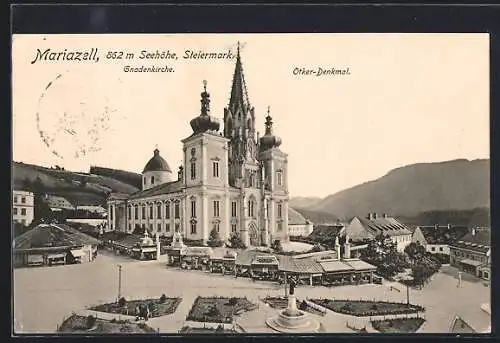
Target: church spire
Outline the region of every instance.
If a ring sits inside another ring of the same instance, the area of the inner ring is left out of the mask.
[[[250,109],[250,105],[248,97],[247,89],[244,77],[243,69],[241,60],[240,49],[240,42],[238,42],[237,50],[236,63],[233,78],[229,108],[233,111],[240,106],[243,107],[240,109],[244,112]]]

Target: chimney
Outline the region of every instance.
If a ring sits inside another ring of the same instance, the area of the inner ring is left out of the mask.
[[[373,219],[377,219],[378,217],[377,213],[373,213],[372,216],[373,214]]]
[[[383,213],[383,218],[388,218],[388,214],[387,213]]]
[[[472,236],[475,236],[476,232],[476,228],[472,228],[472,232],[471,230]]]
[[[435,224],[435,229],[438,230],[439,228],[439,224]]]
[[[371,213],[368,213],[367,218],[368,220],[372,220],[373,218],[373,213],[369,212]]]
[[[451,224],[448,224],[447,227],[448,230],[452,229],[451,228]]]

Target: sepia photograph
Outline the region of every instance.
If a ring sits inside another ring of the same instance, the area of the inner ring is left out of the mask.
[[[482,33],[439,33],[184,34],[12,34],[12,334],[102,335],[110,334],[186,335],[199,334],[296,334],[343,333],[462,334],[491,332],[490,138],[490,36]]]

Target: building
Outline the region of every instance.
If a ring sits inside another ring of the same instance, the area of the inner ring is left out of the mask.
[[[490,304],[484,304],[480,307],[471,309],[465,313],[455,315],[451,323],[450,328],[450,333],[458,334],[463,333],[491,333],[491,308]]]
[[[289,207],[288,212],[288,235],[298,237],[298,236],[305,237],[309,236],[313,231],[313,223],[306,219],[298,212],[292,208]]]
[[[75,208],[66,198],[59,196],[54,195],[50,195],[46,194],[44,198],[44,202],[47,203],[47,204],[52,211],[74,210],[75,210]]]
[[[138,226],[164,236],[171,236],[178,231],[185,239],[207,241],[211,230],[217,230],[222,240],[226,240],[233,234],[238,234],[247,246],[269,245],[275,240],[288,241],[288,156],[280,150],[281,139],[273,134],[273,122],[268,108],[264,135],[260,138],[255,127],[255,111],[249,100],[238,46],[236,62],[228,106],[224,110],[223,131],[219,132],[220,127],[219,120],[210,114],[210,96],[205,87],[202,93],[200,114],[189,122],[194,133],[181,141],[183,145],[183,162],[175,180],[169,165],[157,148],[143,170],[142,190],[131,195],[111,194],[108,200],[108,226],[110,230],[132,232]]]
[[[360,217],[354,217],[350,222],[345,229],[345,233],[351,238],[353,242],[362,242],[372,240],[380,234],[387,236],[397,245],[397,249],[399,252],[403,252],[406,246],[410,244],[412,240],[412,234],[408,227],[396,219],[385,214],[380,216],[376,213],[369,213],[366,218]]]
[[[64,224],[39,224],[32,229],[19,236],[15,239],[13,244],[14,260],[14,266],[18,267],[23,266],[34,266],[90,262],[96,260],[98,240]]]
[[[335,241],[335,246],[334,250],[290,256],[268,253],[256,250],[247,250],[237,254],[236,261],[236,271],[237,275],[246,276],[252,276],[257,272],[260,278],[265,278],[272,280],[283,279],[284,275],[288,277],[293,277],[301,283],[311,285],[315,284],[330,285],[356,284],[373,282],[376,267],[357,258],[351,257],[351,244],[347,236],[344,243],[341,247],[338,237]],[[277,266],[270,268],[259,261],[266,256],[274,256],[276,259],[272,264]],[[263,274],[268,274],[267,277]]]
[[[491,276],[491,234],[489,229],[485,229],[473,228],[470,232],[455,242],[450,244],[450,265],[458,268],[463,271],[483,279],[490,280]]]
[[[97,205],[79,205],[75,207],[76,212],[77,211],[82,211],[86,212],[103,216],[103,217],[107,215],[107,210],[103,206]]]
[[[13,190],[13,221],[22,224],[26,226],[30,225],[34,218],[34,193],[24,190],[16,189],[18,190]]]
[[[412,242],[420,244],[425,247],[426,251],[434,254],[436,253],[449,255],[450,251],[449,244],[456,241],[468,233],[468,228],[464,227],[451,227],[451,225],[441,226],[437,224],[433,226],[418,226],[413,233],[412,238]]]

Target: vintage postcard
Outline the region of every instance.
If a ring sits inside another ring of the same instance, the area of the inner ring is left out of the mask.
[[[12,223],[13,334],[82,334],[89,335],[139,333],[156,335],[206,333],[276,334],[347,333],[487,333],[491,332],[490,285],[491,276],[489,142],[489,34],[153,34],[41,35],[31,34],[12,37],[13,141]]]

